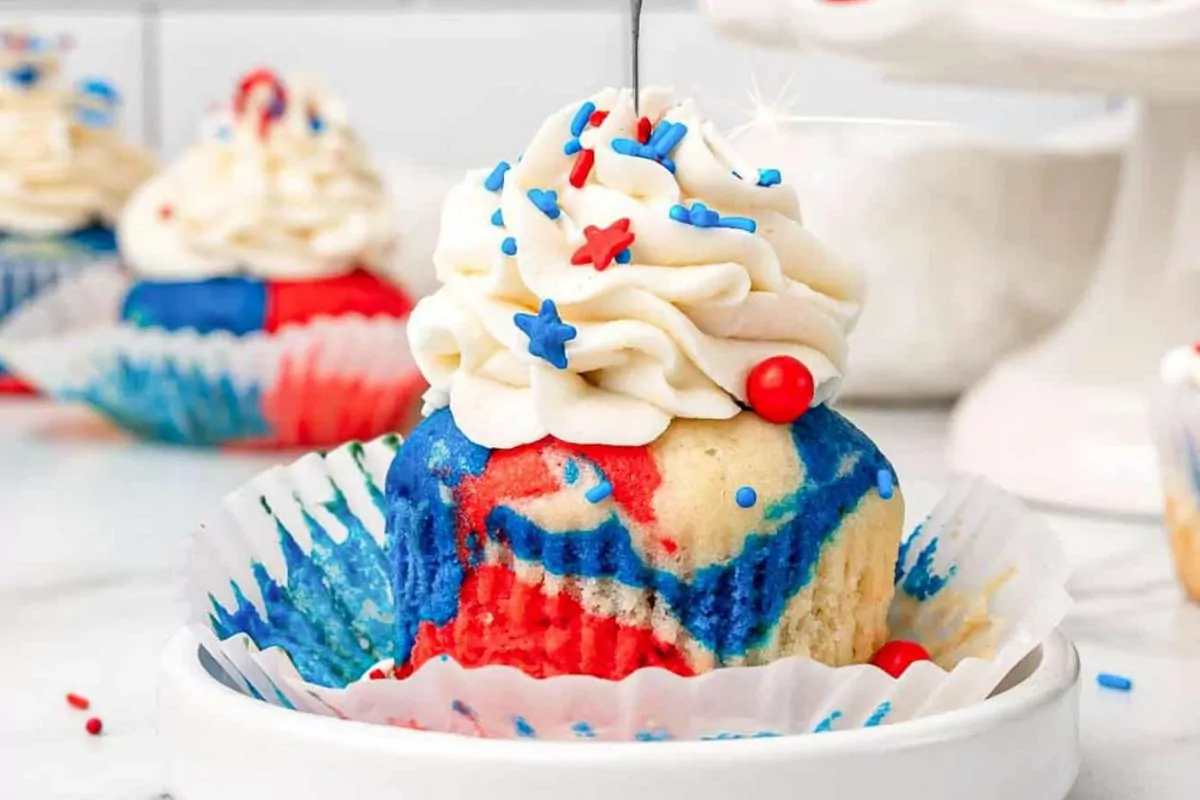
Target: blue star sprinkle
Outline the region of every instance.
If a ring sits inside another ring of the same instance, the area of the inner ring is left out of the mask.
[[[504,254],[511,257],[516,255],[517,251],[517,244],[515,238],[510,236],[504,239],[501,245],[501,249]]]
[[[500,161],[497,165],[485,180],[484,186],[488,191],[497,192],[501,190],[504,186],[505,174],[511,169],[511,165],[505,161]]]
[[[673,123],[664,119],[657,126],[646,144],[642,144],[634,139],[620,138],[613,139],[611,143],[612,149],[619,154],[643,158],[656,161],[674,174],[676,168],[670,154],[688,132],[687,126],[682,123]]]
[[[535,188],[529,190],[527,194],[531,202],[551,220],[556,220],[562,214],[558,204],[557,192],[553,190],[543,190]]]
[[[498,227],[502,227],[504,223],[502,212],[498,207],[491,217],[491,224]]]
[[[723,217],[700,202],[695,202],[690,209],[682,205],[676,205],[671,208],[669,214],[672,220],[700,228],[712,228],[716,227],[736,229],[751,233],[756,232],[757,224],[753,219],[742,217]]]
[[[528,351],[533,355],[546,361],[559,369],[566,369],[569,363],[565,351],[565,343],[576,338],[577,334],[576,328],[562,322],[554,302],[549,299],[544,299],[537,315],[521,313],[514,315],[514,323],[529,339]]]
[[[771,168],[773,169],[759,169],[758,187],[769,187],[778,185],[782,182],[782,178],[780,170]]]

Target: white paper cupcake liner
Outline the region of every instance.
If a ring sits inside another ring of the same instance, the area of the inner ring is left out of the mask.
[[[1053,630],[1069,608],[1065,567],[1055,536],[1012,497],[978,480],[955,486],[907,543],[897,570],[898,596],[892,607],[893,638],[919,641],[942,663],[918,662],[896,680],[870,665],[832,668],[808,659],[788,658],[765,666],[724,668],[690,679],[660,669],[644,669],[619,682],[584,676],[563,676],[538,680],[508,666],[467,670],[447,658],[433,660],[404,681],[371,678],[389,674],[394,610],[389,547],[385,537],[384,479],[398,443],[395,438],[305,457],[289,467],[272,469],[226,499],[219,515],[198,532],[189,572],[189,595],[199,636],[234,684],[265,701],[310,712],[373,723],[489,737],[622,740],[711,739],[800,734],[890,724],[981,702]]]
[[[224,333],[202,334],[141,328],[120,323],[120,310],[132,279],[116,271],[91,271],[63,282],[20,309],[0,327],[0,362],[41,391],[61,400],[86,403],[124,429],[143,437],[179,444],[266,447],[330,446],[398,429],[415,415],[423,385],[409,351],[404,320],[386,317],[338,316],[239,337]]]

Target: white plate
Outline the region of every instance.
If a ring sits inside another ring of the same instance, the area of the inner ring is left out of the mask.
[[[168,760],[168,789],[177,800],[228,800],[285,797],[291,800],[450,800],[486,794],[492,800],[568,798],[572,800],[731,800],[752,790],[756,800],[799,797],[878,798],[893,800],[1011,800],[1062,800],[1074,782],[1079,768],[1078,715],[1079,661],[1073,646],[1057,632],[1019,665],[993,698],[968,709],[893,726],[785,738],[711,742],[620,743],[561,743],[484,740],[368,725],[289,711],[243,695],[219,682],[200,661],[198,641],[186,630],[176,635],[165,653],[159,704],[159,730]]]

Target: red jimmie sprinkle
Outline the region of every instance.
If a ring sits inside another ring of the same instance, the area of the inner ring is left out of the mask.
[[[650,138],[652,130],[652,125],[650,121],[647,117],[642,117],[638,120],[637,127],[637,139],[640,143],[644,144],[648,142]]]
[[[379,668],[374,668],[368,673],[368,677],[372,680],[381,680],[387,677],[385,671]]]
[[[85,724],[85,729],[90,735],[97,736],[102,732],[103,724],[99,718],[94,717],[88,719]]]
[[[90,702],[86,697],[73,693],[68,693],[66,696],[66,702],[73,708],[80,710],[86,710],[90,708]]]
[[[595,161],[595,154],[593,150],[589,149],[584,149],[579,154],[570,174],[570,184],[576,188],[582,188],[586,182]]]
[[[174,211],[172,206],[168,205],[162,205],[159,209],[159,217],[163,220],[169,220],[173,217]]]
[[[589,116],[589,124],[593,127],[599,127],[606,119],[609,113],[608,111],[602,110],[596,110]]]

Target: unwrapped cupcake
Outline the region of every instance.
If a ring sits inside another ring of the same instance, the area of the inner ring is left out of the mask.
[[[121,96],[110,84],[92,77],[67,86],[60,71],[70,42],[62,38],[48,38],[17,30],[0,31],[0,320],[49,287],[92,266],[115,263],[116,245],[113,227],[126,198],[154,169],[148,152],[124,141],[116,125]],[[0,391],[16,388],[17,382],[0,367]]]
[[[291,708],[368,722],[491,737],[659,741],[811,733],[886,724],[982,700],[1061,618],[1063,572],[1050,535],[1011,498],[978,484],[957,489],[903,542],[904,502],[892,466],[869,438],[829,406],[844,371],[847,338],[863,297],[859,274],[821,250],[800,224],[796,198],[776,170],[743,163],[693,105],[662,93],[607,90],[550,116],[518,161],[471,173],[447,198],[435,262],[443,287],[416,307],[408,327],[417,361],[428,382],[426,417],[401,444],[395,437],[308,457],[247,484],[198,533],[189,568],[189,592],[203,645],[235,686]]]
[[[9,355],[15,367],[62,398],[87,402],[125,428],[148,437],[184,443],[256,446],[320,446],[402,429],[416,413],[423,384],[409,356],[404,326],[412,302],[401,288],[383,276],[396,246],[395,220],[388,193],[349,124],[344,106],[315,83],[286,83],[269,70],[257,70],[242,78],[229,107],[210,114],[207,135],[134,193],[120,219],[120,253],[131,277],[78,283],[56,299],[58,306],[85,304],[93,309],[91,326],[55,331],[58,308],[48,302],[0,336],[20,340]]]

